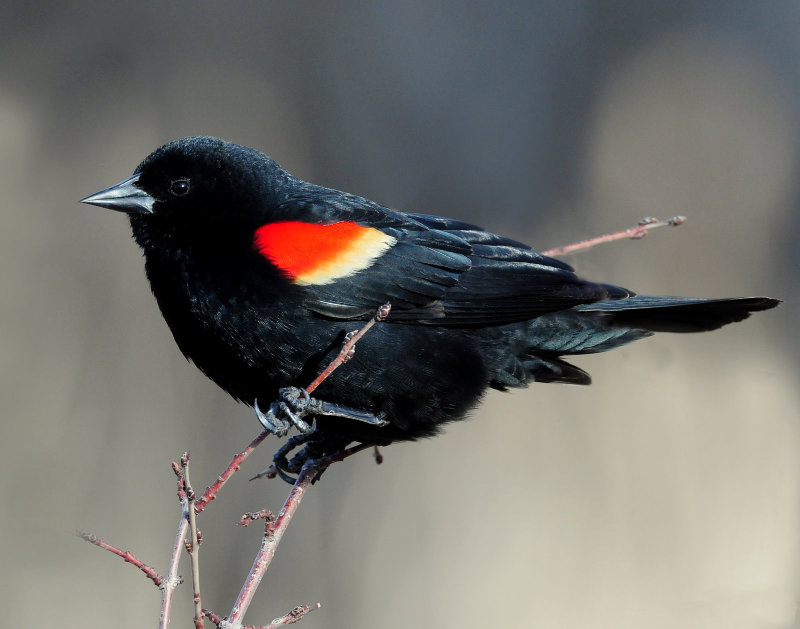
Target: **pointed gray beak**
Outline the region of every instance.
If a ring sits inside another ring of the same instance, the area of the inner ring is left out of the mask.
[[[141,175],[137,174],[120,183],[84,198],[80,202],[131,214],[150,214],[154,212],[153,206],[155,202],[154,197],[135,185]]]

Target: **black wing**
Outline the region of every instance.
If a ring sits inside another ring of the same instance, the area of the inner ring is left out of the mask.
[[[391,320],[432,325],[485,326],[530,319],[539,315],[595,301],[628,297],[631,291],[581,280],[566,263],[539,254],[523,243],[485,231],[470,223],[436,216],[398,213],[356,196],[331,191],[323,198],[318,191],[312,198],[292,201],[293,216],[304,215],[315,220],[350,220],[378,229],[394,238],[396,243],[364,270],[331,283],[307,287],[306,307],[322,316],[345,319],[370,318],[378,306],[389,301],[392,305]]]

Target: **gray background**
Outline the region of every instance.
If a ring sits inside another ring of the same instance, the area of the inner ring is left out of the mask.
[[[596,381],[588,388],[540,385],[512,394],[491,393],[473,416],[434,441],[386,448],[381,468],[367,454],[332,469],[303,505],[246,620],[263,624],[299,603],[321,601],[324,607],[305,620],[305,627],[446,627],[665,628],[795,627],[798,598],[798,266],[798,106],[800,102],[800,6],[795,2],[327,2],[5,2],[0,5],[0,283],[0,411],[0,599],[4,626],[156,626],[159,593],[132,568],[71,536],[75,528],[87,528],[164,570],[178,517],[170,460],[191,449],[195,483],[202,488],[258,430],[251,411],[230,401],[181,357],[148,291],[139,254],[122,216],[76,203],[77,199],[124,178],[157,145],[185,134],[213,134],[262,149],[299,176],[404,209],[462,217],[545,248],[630,225],[643,216],[690,215],[686,226],[568,258],[584,275],[652,293],[720,296],[762,294],[785,298],[784,307],[711,335],[653,338],[612,354],[579,359]],[[232,524],[246,509],[279,508],[288,488],[277,482],[246,483],[277,446],[272,439],[202,517],[205,604],[226,615],[259,542],[261,527],[241,530]],[[174,626],[190,626],[190,590],[181,588]]]

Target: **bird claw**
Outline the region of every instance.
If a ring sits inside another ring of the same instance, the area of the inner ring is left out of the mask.
[[[302,419],[309,415],[315,416],[320,415],[335,416],[353,420],[381,427],[391,423],[382,416],[377,416],[365,411],[344,407],[311,397],[309,393],[304,389],[296,387],[284,387],[279,390],[279,399],[271,404],[269,410],[265,412],[261,410],[256,399],[254,409],[259,420],[263,427],[279,437],[285,436],[293,425],[302,434],[311,434],[316,428],[316,418],[310,424]]]
[[[314,431],[316,427],[315,420],[311,425],[302,419],[313,412],[314,408],[313,401],[310,395],[305,389],[296,387],[284,387],[279,390],[280,401],[278,403],[282,412],[286,415],[294,426],[303,434],[307,434]]]
[[[306,390],[293,387],[287,387],[279,390],[280,399],[272,403],[266,412],[260,409],[257,398],[253,406],[258,419],[264,428],[279,437],[285,436],[293,425],[300,433],[305,434],[313,432],[316,427],[316,422],[308,423],[302,419],[310,412],[312,406],[310,396]]]
[[[280,449],[273,456],[273,473],[289,484],[295,484],[297,476],[308,461],[317,459],[343,450],[350,441],[330,437],[315,431],[311,433],[295,435],[288,439]],[[320,472],[311,483],[316,483],[322,473]],[[302,449],[293,454],[298,448]]]
[[[289,386],[279,389],[279,399],[289,406],[293,412],[300,414],[307,414],[311,401],[310,394],[303,388]]]
[[[289,423],[279,418],[276,412],[276,403],[271,404],[269,409],[265,412],[259,407],[257,398],[254,402],[254,410],[259,421],[265,429],[279,437],[283,436],[288,433]]]

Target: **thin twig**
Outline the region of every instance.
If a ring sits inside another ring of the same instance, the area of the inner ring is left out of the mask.
[[[230,619],[223,619],[209,610],[203,609],[200,594],[198,553],[201,538],[196,526],[196,515],[203,511],[251,453],[272,432],[265,430],[256,436],[244,450],[236,455],[226,469],[198,500],[189,482],[189,456],[186,452],[181,459],[181,465],[173,463],[173,470],[177,477],[178,495],[181,505],[181,513],[167,575],[163,577],[128,551],[123,551],[88,533],[78,532],[79,536],[89,542],[113,553],[136,566],[162,590],[162,600],[159,629],[168,629],[175,589],[183,580],[178,574],[178,570],[181,548],[186,547],[191,555],[196,628],[202,629],[204,616],[209,618],[214,624],[228,628],[261,629],[253,627],[245,628],[240,622],[273,557],[277,546],[309,485],[330,465],[369,447],[363,443],[321,459],[306,461],[277,519],[273,522],[267,511],[248,515],[242,520],[266,519],[266,529],[261,549],[235,603]],[[318,387],[333,371],[352,357],[355,345],[374,324],[385,319],[391,310],[390,304],[384,304],[362,329],[349,335],[338,355],[307,389],[309,393]],[[299,606],[263,628],[269,629],[297,622],[320,604]],[[186,544],[187,533],[191,535],[191,542]]]
[[[194,508],[197,514],[203,511],[211,501],[215,499],[216,495],[221,488],[240,467],[244,461],[252,452],[265,438],[273,433],[265,429],[255,437],[245,449],[234,456],[231,462],[222,474],[220,474],[215,482],[206,489],[202,497],[196,501]]]
[[[649,230],[659,227],[666,226],[678,226],[682,224],[686,221],[686,217],[682,216],[676,216],[666,220],[649,217],[641,219],[636,226],[623,230],[581,241],[571,244],[546,250],[541,252],[543,255],[550,256],[564,255],[588,249],[597,245],[627,238],[634,239],[640,239],[644,237]]]
[[[273,523],[270,518],[266,518],[265,533],[257,556],[228,617],[231,628],[239,627],[258,587],[272,560],[283,535],[308,488],[315,478],[334,462],[342,460],[371,446],[364,444],[358,444],[332,455],[315,460],[308,460],[303,466],[280,512]],[[252,520],[254,514],[246,514]]]
[[[125,562],[130,563],[141,570],[157,587],[161,588],[165,580],[162,576],[157,573],[156,570],[139,559],[129,551],[124,551],[106,542],[94,535],[84,531],[77,531],[76,534],[83,539],[90,543],[106,550],[122,558]]]
[[[200,588],[199,547],[200,545],[196,521],[195,503],[196,495],[190,483],[189,470],[189,455],[187,451],[181,458],[181,464],[188,507],[189,531],[191,542],[187,547],[191,561],[193,593],[194,609],[195,609],[194,622],[196,629],[203,629],[204,625]]]
[[[171,615],[171,608],[175,590],[184,581],[178,574],[178,567],[180,555],[188,529],[188,501],[183,477],[176,463],[172,465],[178,476],[178,495],[181,501],[182,511],[174,544],[167,576],[163,577],[152,568],[127,551],[123,551],[86,532],[77,532],[81,538],[118,556],[140,569],[162,592],[162,600],[159,623],[159,629],[168,629]]]
[[[239,526],[247,527],[252,523],[258,520],[264,520],[268,523],[275,521],[275,517],[269,509],[264,509],[257,512],[248,512],[242,515],[238,523]]]
[[[207,618],[219,628],[225,620],[217,614],[211,610],[204,608],[202,611]]]
[[[355,349],[355,345],[374,324],[384,320],[388,317],[391,310],[391,303],[386,303],[378,309],[373,317],[359,330],[348,336],[340,351],[334,359],[314,380],[306,389],[309,394],[313,392],[335,369],[352,358]]]
[[[297,623],[309,612],[320,608],[320,602],[313,605],[305,605],[296,607],[289,613],[279,618],[275,619],[267,626],[263,629],[273,629],[280,626]]]
[[[274,523],[267,520],[261,546],[247,577],[228,617],[228,621],[234,627],[241,622],[265,573],[271,562],[277,548],[287,527],[318,470],[316,462],[310,461],[304,465],[277,518]]]
[[[296,607],[287,614],[281,617],[275,619],[268,625],[264,626],[244,625],[240,625],[241,629],[274,629],[280,626],[297,623],[309,612],[320,608],[321,604],[317,603],[313,605],[305,605]],[[212,611],[207,609],[203,609],[204,614],[218,627],[223,627],[229,629],[231,626],[228,620],[221,617]]]
[[[159,629],[168,629],[170,620],[171,608],[174,593],[177,586],[184,581],[178,574],[178,567],[181,550],[184,546],[184,541],[188,531],[188,521],[187,512],[188,502],[182,503],[182,511],[174,544],[167,577],[161,588],[162,592],[162,604],[159,625]]]
[[[162,587],[162,604],[159,625],[159,629],[168,629],[171,616],[171,608],[175,590],[183,580],[178,574],[178,569],[181,549],[185,547],[185,540],[189,527],[189,521],[188,514],[189,504],[183,472],[177,463],[173,462],[172,467],[177,479],[178,495],[181,505],[181,515],[170,561],[167,577]]]

